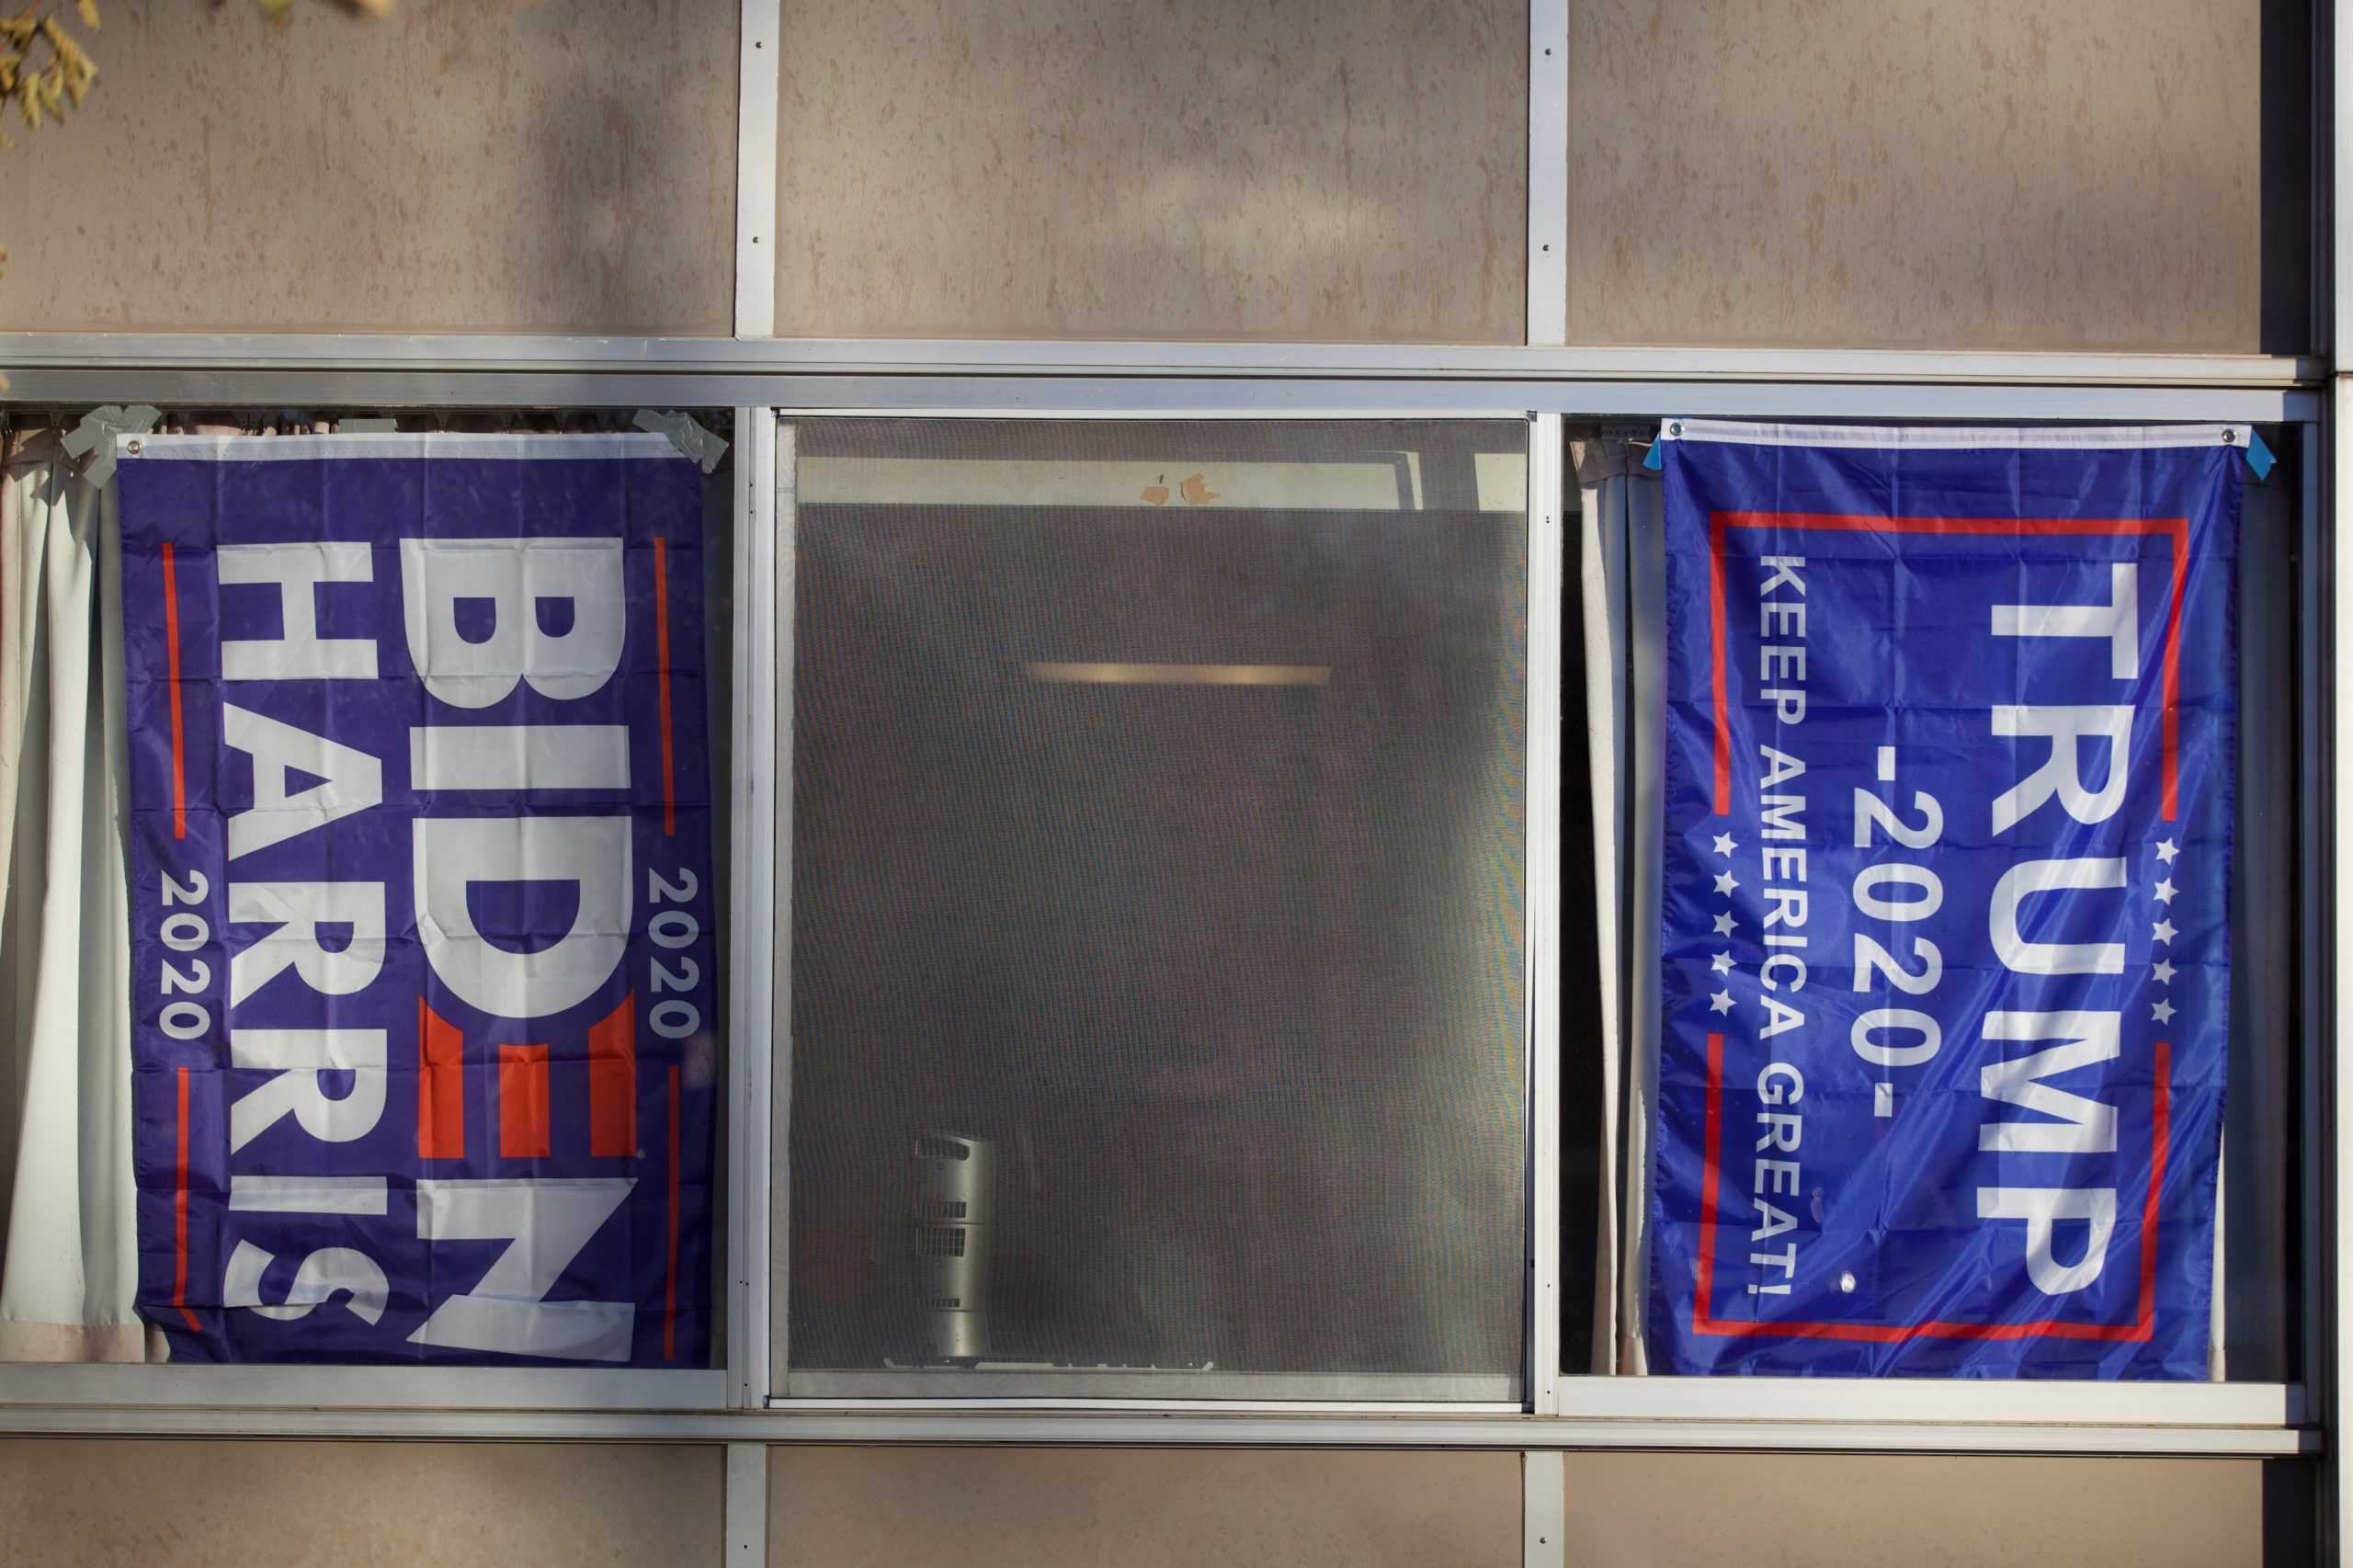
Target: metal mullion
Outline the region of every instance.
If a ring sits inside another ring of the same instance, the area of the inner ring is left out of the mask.
[[[1526,310],[1525,336],[1530,347],[1563,346],[1566,342],[1568,196],[1568,0],[1531,0],[1529,7]]]
[[[2304,943],[2313,969],[2305,983],[2307,1069],[2307,1145],[2302,1157],[2307,1202],[2306,1301],[2321,1308],[2307,1317],[2305,1378],[2314,1389],[2328,1447],[2316,1490],[2318,1562],[2342,1562],[2353,1533],[2353,1487],[2347,1486],[2342,1451],[2347,1429],[2347,1347],[2353,1325],[2346,1312],[2341,1273],[2353,1207],[2347,1201],[2348,1175],[2338,1143],[2353,1089],[2339,1056],[2349,990],[2337,983],[2345,955],[2336,897],[2348,801],[2336,777],[2336,756],[2347,715],[2336,665],[2336,620],[2353,553],[2340,549],[2343,463],[2353,451],[2346,380],[2332,379],[2319,436],[2304,455],[2306,494],[2319,499],[2303,521],[2312,551],[2303,564],[2310,612],[2304,635],[2309,687],[2306,821],[2314,829],[2300,859],[2321,887],[2306,897]],[[2316,162],[2325,168],[2325,224],[2314,224],[2315,242],[2328,264],[2314,336],[2343,369],[2342,345],[2353,288],[2353,110],[2342,85],[2353,80],[2353,37],[2333,4],[2315,7],[2317,26],[2326,29],[2328,48],[2315,51],[2323,88],[2314,100],[2326,122],[2315,138]]]
[[[1529,1040],[1527,1080],[1529,1271],[1526,1395],[1532,1412],[1554,1414],[1560,1378],[1563,1272],[1561,1207],[1561,1005],[1560,1001],[1563,648],[1565,616],[1563,420],[1556,413],[1532,416],[1527,470],[1528,587],[1526,856],[1528,978],[1525,993]]]
[[[2329,855],[2329,802],[2333,770],[2328,747],[2328,631],[2331,533],[2325,505],[2330,426],[2314,420],[2298,426],[2300,592],[2297,606],[2298,770],[2297,1027],[2298,1121],[2294,1171],[2300,1200],[2298,1237],[2299,1373],[2317,1412],[2325,1402],[2329,1362],[2327,1328],[2329,1303],[2326,1233],[2329,1151],[2326,1144],[2330,967],[2326,944],[2333,897]]]
[[[771,1072],[755,1101],[766,1118],[763,1252],[766,1295],[763,1371],[755,1393],[765,1402],[782,1389],[790,1373],[790,1137],[793,1075],[792,984],[792,908],[799,426],[775,409],[763,411],[770,432],[770,468],[763,487],[769,501],[767,530],[772,542],[763,576],[770,597],[772,630],[767,663],[774,673],[766,708],[771,730],[764,754],[771,758],[772,783],[768,805],[774,884],[767,908],[767,956],[763,964],[771,983]]]
[[[1516,417],[1530,410],[1600,418],[1754,417],[1887,421],[1951,419],[1997,422],[2276,422],[2316,417],[2319,394],[2287,382],[2269,387],[1927,382],[1435,379],[1377,378],[1302,380],[1292,376],[1024,377],[878,372],[824,375],[631,369],[588,374],[527,369],[15,369],[11,397],[37,405],[119,403],[368,407],[598,407],[776,405],[824,415],[1113,418],[1237,417],[1302,418]]]
[[[1183,1400],[1060,1395],[1028,1397],[807,1397],[796,1395],[769,1401],[769,1412],[802,1414],[976,1412],[1024,1415],[1061,1415],[1077,1418],[1106,1412],[1129,1413],[1300,1415],[1351,1419],[1369,1415],[1410,1416],[1432,1421],[1468,1416],[1528,1418],[1524,1400],[1493,1401],[1244,1397],[1211,1396]]]
[[[2316,918],[2304,937],[2316,960],[2306,997],[2318,1004],[2305,1049],[2316,1061],[2321,1108],[2306,1119],[2315,1141],[2303,1155],[2308,1194],[2325,1215],[2307,1231],[2319,1244],[2303,1260],[2307,1275],[2323,1283],[2324,1310],[2318,1323],[2319,1357],[2302,1369],[2314,1389],[2328,1447],[2317,1490],[2318,1561],[2342,1563],[2353,1540],[2353,1485],[2347,1485],[2343,1451],[2351,1415],[2347,1369],[2353,1364],[2353,1313],[2347,1313],[2342,1273],[2353,1250],[2353,1172],[2342,1155],[2340,1139],[2353,1119],[2353,1082],[2340,1056],[2353,990],[2338,980],[2347,955],[2336,892],[2346,869],[2340,857],[2353,816],[2353,795],[2344,790],[2336,765],[2353,695],[2336,669],[2339,614],[2353,583],[2353,552],[2342,549],[2345,463],[2353,456],[2353,407],[2348,407],[2347,377],[2334,374],[2325,409],[2325,436],[2306,457],[2306,466],[2320,470],[2319,494],[2325,513],[2307,519],[2308,535],[2321,553],[2304,562],[2316,599],[2306,644],[2316,682],[2312,691],[2318,777],[2307,772],[2321,833],[2306,845],[2302,864],[2316,869],[2326,889],[2306,910]],[[2353,28],[2344,27],[2337,5],[2316,7],[2330,36],[2321,69],[2329,90],[2317,97],[2329,119],[2314,151],[2327,168],[2327,286],[2319,339],[2330,347],[2334,373],[2347,369],[2341,345],[2353,301],[2353,106],[2344,88],[2353,81]]]
[[[503,371],[599,375],[655,372],[675,374],[1085,376],[1573,380],[2279,387],[2318,383],[2331,372],[2326,360],[2297,355],[2083,353],[1847,349],[1127,341],[620,337],[516,335],[0,333],[0,363],[11,373],[68,369],[224,371],[237,369]]]
[[[777,383],[779,404],[791,414],[814,417],[874,416],[1120,419],[1249,417],[1273,419],[1517,418],[1530,411],[1588,417],[1810,417],[1878,422],[1949,419],[2007,423],[2268,423],[2318,416],[2318,393],[2302,389],[2183,388],[2161,385],[2075,388],[2027,385],[1867,384],[1552,381],[1334,381],[1054,378],[1029,379],[872,377],[844,380],[798,378]]]
[[[726,1448],[723,1490],[722,1563],[727,1568],[760,1568],[768,1558],[768,1456],[766,1445],[754,1442],[730,1442]]]
[[[766,762],[775,743],[776,619],[773,603],[763,588],[772,580],[777,426],[770,409],[745,405],[735,410],[740,458],[736,477],[734,560],[733,778],[731,781],[733,1044],[730,1104],[728,1267],[731,1284],[727,1364],[731,1404],[754,1409],[766,1398],[771,1312],[768,1296],[769,1215],[767,1178],[772,1133],[767,1108],[775,1037],[769,919],[777,874],[767,799],[775,778]]]
[[[2329,31],[2329,50],[2323,64],[2326,91],[2317,98],[2329,119],[2320,131],[2318,151],[2327,161],[2327,328],[2320,336],[2333,360],[2344,362],[2342,328],[2353,305],[2353,200],[2346,200],[2346,185],[2353,176],[2353,107],[2344,97],[2345,83],[2353,83],[2353,32],[2337,5],[2319,5]]]
[[[747,1159],[745,1103],[752,1055],[758,1037],[755,987],[747,983],[751,937],[750,907],[756,895],[747,833],[751,821],[746,797],[750,772],[743,761],[752,755],[749,721],[758,665],[750,655],[753,611],[744,585],[751,580],[750,555],[758,468],[753,409],[738,408],[735,424],[737,466],[733,475],[732,557],[731,698],[730,858],[729,1055],[726,1275],[729,1284],[725,1355],[730,1405],[742,1405],[747,1334],[753,1332],[747,1278],[742,1248],[749,1221],[745,1199],[753,1189]]]
[[[780,0],[741,0],[739,17],[739,64],[737,176],[733,327],[738,339],[766,339],[774,333],[777,267],[775,222],[778,191]]]
[[[1564,1540],[1566,1525],[1565,1454],[1557,1449],[1540,1449],[1522,1452],[1522,1568],[1565,1568],[1566,1559]]]
[[[2315,4],[2310,7],[2311,38],[2310,85],[2311,124],[2308,128],[2312,158],[2308,177],[2309,215],[2306,293],[2311,326],[2307,337],[2307,349],[2317,360],[2334,358],[2336,339],[2334,303],[2336,295],[2335,246],[2332,224],[2335,210],[2333,161],[2335,99],[2334,4]]]

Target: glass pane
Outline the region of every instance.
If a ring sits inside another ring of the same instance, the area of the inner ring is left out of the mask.
[[[1523,1316],[1526,427],[1521,422],[1226,423],[823,421],[801,425],[789,482],[795,551],[789,1392],[1071,1392],[1182,1399],[1246,1392],[1357,1398],[1517,1399]]]
[[[2279,1381],[2299,1375],[2296,1234],[2300,1185],[2298,990],[2300,869],[2298,804],[2302,752],[2297,653],[2303,575],[2299,528],[2300,451],[2291,428],[2268,427],[2262,433],[2281,460],[2265,479],[2249,478],[2243,497],[2238,615],[2239,679],[2236,815],[2231,914],[2231,1022],[2214,1299],[2216,1373],[2233,1381]]]

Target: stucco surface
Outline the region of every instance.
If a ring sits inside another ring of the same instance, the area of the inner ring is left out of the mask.
[[[103,0],[103,28],[89,40],[101,74],[84,110],[63,125],[29,132],[11,115],[15,149],[0,153],[0,241],[13,255],[0,279],[0,329],[299,331],[449,330],[724,334],[733,333],[737,6],[730,0],[404,0],[388,20],[366,26],[307,0],[282,31],[269,33],[252,0]]]
[[[785,5],[780,58],[777,330],[788,335],[1036,336],[1505,342],[1525,339],[1527,9],[1508,0],[878,0],[859,6]]]
[[[1571,0],[1568,318],[1570,342],[2246,351],[2294,346],[2262,342],[2265,267],[2292,286],[2307,262],[2300,223],[2274,223],[2265,256],[2263,94],[2286,91],[2300,60],[2264,62],[2266,0]]]
[[[1459,1452],[1026,1449],[772,1448],[769,1561],[773,1568],[894,1568],[906,1563],[953,1563],[958,1568],[1039,1568],[1098,1563],[1243,1568],[1346,1563],[1372,1568],[1516,1568],[1520,1561],[1520,1457],[1515,1452]]]
[[[2064,1563],[2075,1568],[2250,1568],[2310,1561],[2311,1471],[2298,1461],[1982,1456],[1894,1456],[1623,1452],[1567,1455],[1565,1561],[1577,1568],[1820,1568],[1825,1564],[1903,1564],[1906,1568],[1985,1568],[2014,1563]]]
[[[104,1563],[237,1568],[415,1568],[427,1564],[494,1563],[503,1568],[658,1568],[721,1561],[723,1450],[716,1447],[59,1439],[0,1439],[0,1561],[14,1568],[88,1568]]]

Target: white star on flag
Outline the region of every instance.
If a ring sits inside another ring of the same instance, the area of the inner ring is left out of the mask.
[[[2170,943],[2177,934],[2177,928],[2168,921],[2161,921],[2153,926],[2153,941]]]
[[[2175,884],[2169,878],[2156,882],[2154,890],[2154,895],[2159,903],[2169,903],[2176,895]]]
[[[1729,856],[1733,853],[1737,846],[1732,836],[1728,834],[1715,835],[1713,839],[1713,848],[1715,853],[1722,856]]]
[[[1714,883],[1716,893],[1729,896],[1739,884],[1729,870],[1716,876]]]
[[[2153,1021],[2168,1024],[2174,1017],[2175,1009],[2168,1002],[2160,1001],[2153,1005]]]
[[[1716,973],[1727,973],[1734,967],[1732,956],[1728,951],[1715,954],[1711,960],[1711,971]]]
[[[2160,842],[2155,848],[2155,852],[2161,862],[2169,865],[2173,863],[2178,852],[2176,842],[2170,838]]]
[[[2154,966],[2153,974],[2157,983],[2169,984],[2176,975],[2176,967],[2171,961],[2160,961]]]
[[[1735,926],[1734,917],[1729,912],[1716,916],[1714,920],[1714,929],[1717,934],[1730,935]]]
[[[1733,998],[1728,992],[1720,991],[1711,994],[1710,1005],[1712,1012],[1719,1014],[1728,1014],[1733,1005]]]

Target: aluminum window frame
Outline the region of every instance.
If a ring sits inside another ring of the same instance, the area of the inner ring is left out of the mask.
[[[10,406],[127,401],[207,405],[733,406],[737,417],[735,732],[741,757],[772,754],[790,670],[778,663],[777,593],[789,586],[790,552],[775,550],[776,415],[1282,418],[1538,417],[1530,443],[1531,619],[1559,566],[1538,567],[1536,517],[1549,508],[1558,539],[1562,484],[1540,476],[1539,451],[1559,463],[1564,415],[1585,420],[1710,415],[1903,420],[2237,421],[2299,426],[2303,546],[2300,814],[2314,862],[2348,813],[2325,744],[2348,694],[2335,687],[2332,612],[2347,565],[2331,551],[2326,474],[2353,431],[2313,360],[2263,358],[1643,350],[1436,349],[1197,345],[812,344],[598,339],[0,335]],[[768,1103],[776,980],[743,967],[777,937],[775,894],[790,877],[780,854],[768,866],[765,914],[750,874],[736,886],[727,1365],[712,1371],[50,1366],[0,1366],[0,1431],[18,1433],[728,1441],[1124,1443],[1725,1449],[1915,1452],[2278,1455],[2317,1451],[2320,1418],[2335,1409],[2335,1249],[2353,1219],[2323,1096],[2353,1094],[2332,1070],[2334,888],[2325,874],[2309,879],[2299,920],[2303,1144],[2302,1382],[2285,1384],[2120,1384],[1563,1377],[1532,1317],[1525,1341],[1527,1408],[1518,1414],[1401,1412],[1314,1403],[964,1408],[937,1401],[861,1407],[767,1402],[767,1237]],[[1538,1136],[1537,1084],[1557,1071],[1557,1040],[1529,1062],[1530,1187],[1558,1189],[1558,1117]],[[1529,1202],[1531,1303],[1560,1283],[1559,1225],[1539,1226]],[[742,778],[730,802],[740,847],[781,802]],[[1543,863],[1531,830],[1529,881],[1559,892],[1558,858]],[[1540,976],[1530,989],[1531,1032],[1548,1017]],[[1531,910],[1530,961],[1543,949]]]

